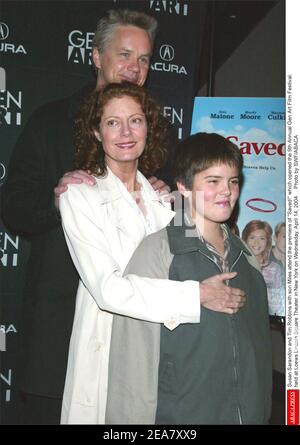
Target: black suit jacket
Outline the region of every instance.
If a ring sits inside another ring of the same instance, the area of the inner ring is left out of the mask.
[[[59,213],[55,208],[53,190],[64,173],[74,169],[73,123],[75,114],[82,99],[92,88],[88,87],[68,98],[47,104],[37,109],[29,119],[16,144],[10,163],[7,180],[2,189],[2,217],[9,230],[27,237],[31,243],[31,250],[27,266],[21,314],[20,351],[19,380],[21,389],[29,393],[61,398],[63,391],[68,353],[68,348],[74,314],[76,293],[79,278],[69,254],[62,230]]]

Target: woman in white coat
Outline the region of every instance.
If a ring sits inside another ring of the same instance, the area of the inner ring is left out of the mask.
[[[63,401],[61,423],[98,424],[104,423],[107,394],[108,364],[113,314],[116,313],[144,320],[163,323],[171,330],[181,323],[196,323],[200,321],[199,283],[194,281],[178,282],[140,277],[133,275],[121,276],[133,252],[145,236],[161,229],[169,223],[174,214],[159,198],[143,175],[138,170],[138,165],[147,175],[158,169],[164,160],[167,128],[158,106],[143,88],[127,83],[109,85],[103,90],[93,94],[83,108],[76,124],[76,160],[79,168],[92,173],[97,178],[94,187],[84,184],[72,184],[60,199],[60,209],[65,236],[74,263],[80,275],[80,282],[77,294],[75,314],[69,351],[68,366]],[[226,294],[222,280],[232,278],[235,274],[223,274],[217,283],[209,282],[219,288],[219,310],[234,312],[242,303],[243,297],[238,290],[231,290]],[[202,303],[211,304],[212,298],[216,301],[216,291],[213,297],[207,284],[201,291]]]

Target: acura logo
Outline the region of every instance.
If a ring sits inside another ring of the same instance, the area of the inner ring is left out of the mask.
[[[8,37],[9,33],[9,29],[7,25],[3,22],[0,22],[0,40],[4,40]]]
[[[165,44],[160,47],[160,55],[161,59],[167,62],[169,62],[173,60],[174,58],[174,48],[170,45]]]
[[[0,180],[1,180],[5,177],[6,173],[6,169],[3,163],[0,163]]]

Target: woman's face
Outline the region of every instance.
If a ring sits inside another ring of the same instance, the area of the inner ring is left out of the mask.
[[[120,166],[131,165],[136,166],[139,158],[143,152],[145,147],[147,135],[147,124],[145,115],[139,103],[129,96],[124,96],[120,98],[113,98],[105,105],[99,128],[99,132],[95,132],[96,137],[102,141],[103,149],[105,153],[105,158],[107,166],[113,169],[114,166],[122,167]]]
[[[254,255],[257,256],[261,255],[265,252],[267,245],[268,241],[267,236],[265,230],[261,229],[257,229],[257,230],[252,231],[250,235],[248,237],[246,242],[248,246],[251,250]]]

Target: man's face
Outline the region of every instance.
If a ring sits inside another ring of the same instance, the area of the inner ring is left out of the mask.
[[[117,82],[128,81],[141,86],[145,83],[149,68],[152,49],[151,41],[146,31],[133,26],[119,26],[116,30],[108,43],[104,52],[100,53],[94,47],[93,54],[93,61],[98,69],[97,88],[100,88],[111,82]]]

